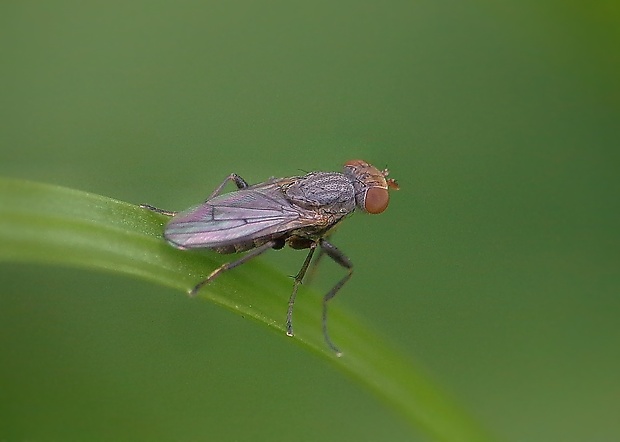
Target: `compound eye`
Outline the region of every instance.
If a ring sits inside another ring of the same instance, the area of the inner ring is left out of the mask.
[[[378,187],[370,187],[367,191],[365,196],[364,203],[364,210],[371,214],[378,214],[383,212],[388,206],[389,198],[388,190],[384,188]]]

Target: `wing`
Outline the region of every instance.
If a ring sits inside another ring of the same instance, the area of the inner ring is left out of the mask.
[[[278,185],[272,182],[240,190],[213,198],[200,205],[178,214],[167,224],[164,235],[167,240],[179,248],[210,248],[226,246],[280,234],[317,222],[321,224],[321,215],[293,205],[285,198]]]

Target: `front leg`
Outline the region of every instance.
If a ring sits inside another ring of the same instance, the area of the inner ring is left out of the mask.
[[[348,273],[336,283],[333,287],[323,298],[323,310],[322,321],[324,337],[329,347],[336,352],[337,356],[343,355],[330,339],[327,326],[327,307],[328,301],[332,299],[347,281],[351,278],[353,271],[353,265],[349,259],[336,247],[324,239],[319,240],[319,244],[324,252],[337,263],[349,271]]]

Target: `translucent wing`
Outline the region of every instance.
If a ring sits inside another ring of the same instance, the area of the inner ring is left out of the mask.
[[[165,229],[164,235],[168,241],[180,248],[210,248],[226,246],[279,234],[308,225],[309,222],[321,224],[321,216],[315,212],[310,212],[292,204],[288,201],[275,183],[269,183],[218,196],[173,217]]]

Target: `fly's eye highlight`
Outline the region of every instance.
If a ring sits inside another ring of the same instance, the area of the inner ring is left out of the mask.
[[[383,212],[387,208],[389,201],[389,194],[387,188],[377,187],[370,187],[367,191],[365,196],[364,203],[364,210],[371,214],[378,214]]]

